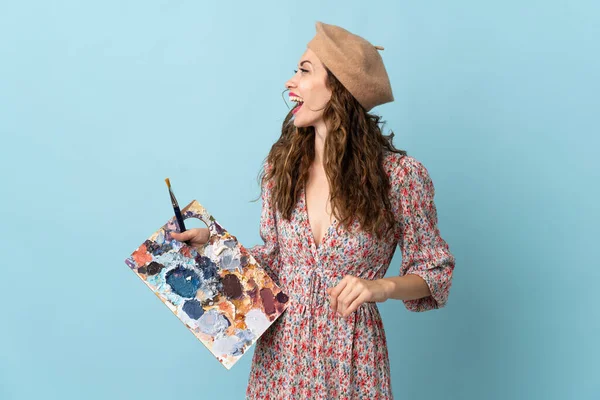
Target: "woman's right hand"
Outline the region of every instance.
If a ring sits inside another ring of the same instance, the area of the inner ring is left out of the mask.
[[[186,242],[190,246],[200,249],[207,243],[210,237],[210,233],[208,228],[192,228],[182,233],[170,232],[171,237],[176,240],[182,242]]]

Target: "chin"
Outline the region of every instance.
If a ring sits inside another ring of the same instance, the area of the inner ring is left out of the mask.
[[[307,125],[302,123],[302,121],[299,122],[295,119],[294,118],[293,124],[298,128],[303,128],[307,127]]]
[[[294,118],[293,123],[297,128],[307,128],[315,125],[315,121],[305,121]]]

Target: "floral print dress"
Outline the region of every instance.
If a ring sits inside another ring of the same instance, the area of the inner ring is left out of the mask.
[[[357,228],[358,222],[354,222],[350,229],[337,229],[337,219],[327,230],[320,245],[316,247],[308,217],[304,189],[288,222],[273,210],[270,200],[273,183],[268,182],[263,185],[260,234],[265,244],[248,249],[253,255],[290,297],[290,306],[257,342],[246,393],[248,399],[392,399],[389,363],[385,333],[376,303],[364,303],[346,319],[332,312],[326,288],[335,286],[346,274],[373,280],[384,277],[397,246],[401,247],[402,259],[399,275],[414,274],[421,276],[430,288],[431,296],[415,300],[403,301],[409,311],[423,311],[443,307],[448,297],[455,261],[446,242],[441,238],[437,225],[437,215],[434,203],[434,187],[425,167],[413,157],[389,152],[384,155],[384,166],[391,183],[390,199],[396,218],[397,226],[392,235],[381,240]]]

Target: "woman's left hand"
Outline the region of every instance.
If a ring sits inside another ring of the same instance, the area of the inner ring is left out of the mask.
[[[382,302],[387,300],[386,287],[385,283],[382,279],[374,280],[369,280],[347,275],[334,287],[328,288],[327,292],[330,296],[330,301],[333,312],[338,312],[341,316],[346,317],[358,309],[360,305],[366,302]]]

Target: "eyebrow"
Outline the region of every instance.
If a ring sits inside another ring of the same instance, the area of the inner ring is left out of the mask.
[[[299,66],[301,66],[305,63],[310,63],[312,66],[312,63],[308,60],[302,60],[304,61],[300,62]]]

